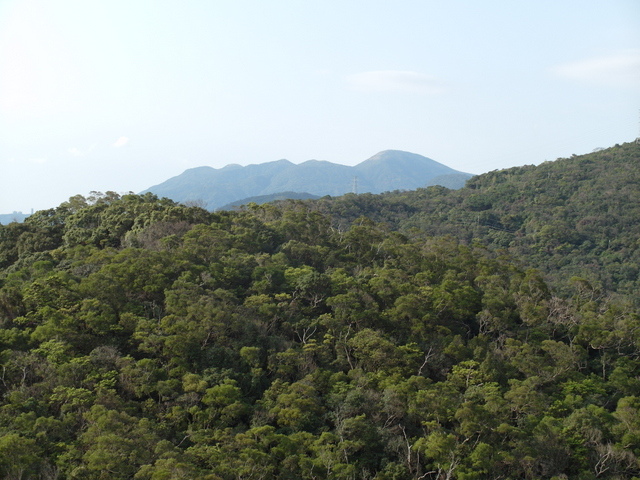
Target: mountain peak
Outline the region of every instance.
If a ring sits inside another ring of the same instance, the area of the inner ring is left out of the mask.
[[[385,150],[380,152],[359,164],[360,165],[368,163],[387,162],[432,162],[438,165],[438,163],[431,159],[418,154],[400,150]]]
[[[232,163],[233,164],[228,164],[221,168],[220,170],[222,171],[226,171],[239,169],[243,168],[240,164]]]
[[[370,158],[374,158],[390,156],[397,155],[405,155],[420,156],[420,155],[406,151],[393,149],[388,149],[379,152]]]

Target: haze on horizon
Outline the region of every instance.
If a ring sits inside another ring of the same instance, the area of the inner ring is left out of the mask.
[[[99,191],[141,191],[193,167],[261,163],[285,158],[297,164],[313,158],[352,166],[383,150],[396,149],[417,153],[464,172],[477,173],[524,164],[534,164],[633,140],[640,135],[640,4],[636,0],[540,2],[474,1],[435,2],[431,0],[324,2],[165,0],[86,2],[79,0],[5,0],[0,5],[0,213],[55,207],[73,195]]]

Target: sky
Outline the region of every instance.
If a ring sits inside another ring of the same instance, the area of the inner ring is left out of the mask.
[[[139,192],[197,166],[245,165],[287,159],[297,164],[314,158],[352,166],[383,150],[396,149],[421,154],[458,170],[475,174],[589,152],[640,138],[640,3],[636,0],[543,0],[539,1],[323,0],[0,0],[0,214],[53,208],[76,194],[88,196],[91,191]]]

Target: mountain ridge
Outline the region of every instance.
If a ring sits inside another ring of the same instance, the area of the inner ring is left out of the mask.
[[[449,175],[447,187],[459,188],[473,175],[455,170],[441,163],[418,154],[397,150],[385,150],[353,166],[343,165],[324,160],[311,159],[297,165],[285,159],[244,166],[230,164],[220,168],[206,166],[191,168],[178,175],[145,190],[140,193],[151,193],[180,202],[204,202],[210,210],[248,198],[288,192],[307,193],[320,196],[336,196],[351,192],[357,184],[358,193],[378,193],[395,190],[411,190],[433,184],[440,177]]]

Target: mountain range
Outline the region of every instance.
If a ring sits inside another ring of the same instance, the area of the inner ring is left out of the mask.
[[[230,204],[247,203],[242,200],[287,192],[291,194],[309,194],[313,196],[336,196],[351,192],[358,193],[377,193],[396,190],[409,190],[434,185],[440,185],[453,189],[461,188],[472,175],[455,170],[431,159],[414,153],[395,150],[385,150],[354,166],[346,166],[327,161],[311,160],[298,164],[283,160],[245,166],[231,164],[219,169],[206,166],[189,169],[181,174],[148,189],[141,193],[150,192],[160,197],[166,197],[178,202],[195,202],[206,205],[207,209],[214,210]]]

